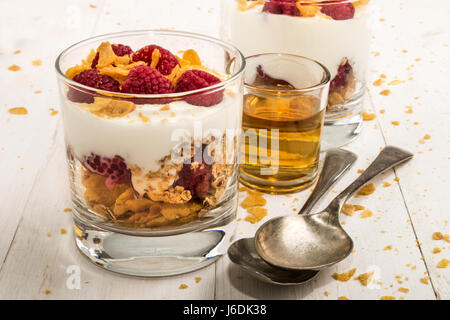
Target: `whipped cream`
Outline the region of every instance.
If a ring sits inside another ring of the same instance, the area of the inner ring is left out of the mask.
[[[200,125],[204,136],[211,130],[218,130],[223,133],[237,132],[241,125],[241,119],[235,115],[242,112],[242,98],[237,88],[229,89],[225,90],[223,101],[215,106],[207,107],[195,106],[183,101],[176,101],[169,104],[170,108],[164,107],[165,105],[137,105],[135,110],[123,117],[117,118],[110,118],[100,117],[83,108],[81,104],[72,102],[67,99],[63,99],[61,109],[64,116],[65,136],[66,142],[71,148],[75,156],[81,160],[93,153],[104,157],[113,158],[116,154],[123,158],[129,167],[135,165],[141,168],[144,172],[157,171],[160,167],[159,160],[171,154],[172,149],[182,141],[178,137],[171,137],[174,133],[187,132],[192,138]]]
[[[356,78],[361,81],[365,79],[369,47],[369,33],[364,8],[358,8],[353,19],[337,21],[319,14],[314,17],[302,17],[274,14],[261,11],[264,5],[259,5],[247,11],[238,10],[236,1],[233,1],[234,5],[227,6],[225,15],[227,22],[225,28],[229,28],[230,41],[242,51],[245,56],[266,53],[286,53],[299,55],[314,59],[325,65],[330,71],[332,79],[336,76],[338,68],[343,58],[347,58],[351,61]]]

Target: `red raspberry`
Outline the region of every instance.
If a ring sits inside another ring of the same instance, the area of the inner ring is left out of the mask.
[[[323,13],[329,16],[335,20],[345,20],[352,19],[354,16],[355,12],[355,8],[352,3],[343,3],[341,4],[331,4],[323,5],[321,11]],[[334,3],[337,1],[335,0],[333,1],[323,1],[320,3]]]
[[[264,12],[268,12],[274,14],[280,14],[292,16],[299,16],[301,15],[299,10],[296,5],[296,0],[270,0],[270,2],[266,2],[264,5],[263,10]]]
[[[133,53],[132,49],[128,46],[120,44],[112,44],[112,46],[111,46],[114,53],[118,56],[130,55]],[[91,64],[91,68],[95,68],[97,66],[99,58],[99,54],[97,51],[97,53],[93,60]]]
[[[200,70],[190,70],[183,73],[179,79],[176,86],[175,91],[178,92],[183,92],[195,90],[205,88],[221,82],[218,78],[211,74]],[[221,90],[211,93],[206,92],[204,93],[194,94],[189,96],[185,98],[186,102],[194,105],[207,107],[215,105],[219,103],[223,100],[223,90]]]
[[[73,78],[74,81],[79,83],[93,88],[98,89],[115,92],[120,92],[120,85],[117,81],[110,77],[106,75],[101,74],[98,69],[89,69],[80,73]],[[85,91],[79,91],[83,89],[69,88],[68,99],[74,102],[83,103],[92,103],[94,100],[93,94]]]
[[[270,86],[288,86],[293,87],[290,83],[284,80],[280,79],[274,78],[265,73],[261,65],[258,65],[256,69],[257,71],[257,77],[255,81],[255,85],[260,84]]]
[[[338,90],[347,86],[348,78],[351,73],[352,73],[353,69],[351,65],[350,65],[348,61],[347,61],[339,66],[337,74],[333,79],[330,84],[330,92],[333,92]]]
[[[183,164],[183,168],[179,173],[179,178],[174,184],[174,186],[181,186],[185,188],[185,190],[190,190],[193,197],[202,199],[205,197],[210,186],[211,170],[211,165],[205,164],[207,163],[203,163],[198,166],[193,167],[189,164]]]
[[[133,54],[133,61],[143,61],[150,65],[152,61],[152,54],[154,49],[158,49],[161,54],[161,57],[156,67],[157,70],[164,75],[170,75],[174,67],[179,64],[178,61],[174,55],[169,51],[159,46],[155,45],[149,45],[142,48]]]
[[[105,184],[109,189],[112,189],[116,183],[123,184],[131,183],[131,174],[123,158],[117,155],[112,159],[104,157],[91,153],[90,156],[85,158],[84,164],[88,170],[92,172],[100,175],[106,177]]]

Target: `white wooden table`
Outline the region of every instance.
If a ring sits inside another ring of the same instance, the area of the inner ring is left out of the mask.
[[[68,45],[90,36],[117,31],[150,28],[172,28],[219,36],[220,5],[218,0],[176,0],[118,1],[108,0],[52,1],[0,1],[0,200],[0,298],[53,299],[334,299],[343,296],[353,299],[379,299],[383,296],[393,296],[399,299],[450,299],[450,268],[437,268],[438,262],[450,258],[450,244],[442,240],[432,240],[433,233],[450,234],[449,217],[449,120],[450,28],[448,20],[450,1],[434,0],[432,6],[422,0],[374,0],[375,8],[368,94],[364,109],[377,115],[376,120],[365,122],[364,130],[359,139],[347,147],[359,155],[359,161],[321,204],[329,200],[359,174],[356,170],[365,168],[383,146],[390,144],[402,147],[415,153],[414,159],[396,170],[391,170],[374,181],[376,192],[370,196],[351,199],[350,203],[363,205],[373,212],[373,217],[363,219],[359,214],[341,217],[345,228],[355,239],[355,250],[345,261],[323,272],[312,282],[298,287],[276,287],[259,282],[242,272],[225,257],[213,265],[187,275],[157,279],[141,279],[121,276],[99,269],[77,252],[71,233],[71,216],[63,210],[70,206],[62,129],[59,114],[51,116],[50,108],[59,109],[54,62],[58,53]],[[270,216],[300,208],[309,191],[290,196],[266,196]],[[357,267],[356,275],[373,271],[382,284],[367,287],[355,280],[341,282],[334,280],[331,274],[344,272]],[[71,265],[79,266],[82,280],[80,289],[69,289],[67,269]],[[261,223],[253,225],[242,219],[237,230],[237,237],[251,236]],[[27,107],[28,115],[11,115],[7,110],[13,107]],[[382,86],[372,86],[382,73],[388,76]],[[387,85],[394,79],[405,80],[398,85]],[[21,70],[14,72],[7,69],[15,63]],[[34,59],[42,59],[42,66],[32,66]],[[386,97],[378,93],[388,88],[392,93]],[[246,213],[240,208],[239,216],[245,217]],[[180,284],[186,284],[188,289],[179,289]],[[392,186],[384,187],[382,182],[390,182]],[[428,133],[432,138],[420,141]],[[409,292],[401,292],[398,288],[408,288]],[[412,113],[407,113],[407,106],[412,106]],[[61,234],[61,228],[68,230],[68,234]],[[440,253],[433,253],[434,248],[442,249]],[[394,126],[391,121],[399,121],[400,125]],[[428,284],[421,282],[427,276]]]

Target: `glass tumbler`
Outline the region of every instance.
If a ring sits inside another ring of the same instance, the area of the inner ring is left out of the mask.
[[[369,0],[310,1],[296,0],[289,1],[269,0],[264,1],[246,0],[222,0],[222,38],[237,46],[245,56],[276,52],[294,54],[311,58],[320,62],[328,68],[331,74],[331,80],[327,108],[325,118],[323,149],[341,146],[353,140],[360,133],[362,125],[362,106],[365,90],[369,48],[369,35],[368,20],[370,9]]]
[[[224,253],[234,232],[237,205],[238,147],[242,116],[244,58],[238,49],[219,40],[200,35],[181,32],[144,30],[109,34],[91,38],[73,45],[62,52],[56,60],[56,66],[65,136],[72,199],[75,240],[80,251],[96,264],[106,269],[120,273],[146,277],[173,275],[195,270],[214,262]],[[138,81],[131,82],[131,74],[146,64],[160,71],[158,82],[181,81],[189,88],[189,77],[182,79],[184,72],[198,70],[210,73],[220,80],[209,86],[194,90],[159,94],[141,94],[129,88],[143,85]],[[86,71],[96,74],[89,81],[100,81],[102,90],[81,84],[80,73]],[[147,45],[158,45],[157,49],[137,59],[133,52]],[[173,54],[174,68],[170,72],[166,49]]]
[[[329,87],[330,75],[326,67],[315,61],[304,57],[286,54],[261,54],[246,58],[247,66],[245,74],[244,93],[243,134],[241,142],[240,179],[244,185],[257,190],[272,193],[286,193],[299,191],[310,185],[317,175],[321,143],[322,131]]]

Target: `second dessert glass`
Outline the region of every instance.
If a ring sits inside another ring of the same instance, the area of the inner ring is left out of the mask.
[[[351,141],[360,133],[362,122],[362,106],[366,83],[366,77],[369,48],[369,33],[368,24],[369,0],[304,1],[300,0],[269,0],[265,1],[251,0],[222,0],[223,21],[222,26],[222,38],[237,46],[246,57],[257,54],[279,52],[299,55],[314,59],[322,63],[330,70],[331,78],[324,132],[323,149],[341,146]]]
[[[239,134],[241,130],[244,58],[237,48],[212,38],[183,32],[146,30],[110,34],[87,39],[64,50],[56,61],[73,204],[74,231],[78,248],[94,263],[109,270],[130,275],[145,276],[160,276],[178,274],[198,269],[213,262],[224,253],[234,231],[237,206],[237,157]],[[174,83],[183,81],[184,90],[163,94],[136,94],[146,77],[153,78],[145,84],[159,90]],[[192,90],[195,70],[208,70],[207,79],[221,79],[209,87]],[[91,88],[99,85],[106,90]],[[138,53],[132,51],[143,47]],[[77,64],[87,56],[81,65]]]

